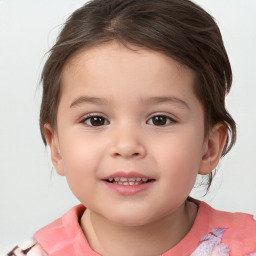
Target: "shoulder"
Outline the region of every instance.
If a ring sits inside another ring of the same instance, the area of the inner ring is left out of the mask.
[[[81,228],[79,223],[80,219],[80,218],[85,210],[85,207],[82,204],[75,206],[62,216],[51,223],[42,228],[34,234],[34,236],[35,240],[39,242],[42,246],[41,242],[51,243],[55,243],[57,239],[58,240],[69,238],[75,236],[77,233]],[[51,237],[51,241],[50,242],[49,237]]]
[[[41,246],[48,255],[56,256],[73,255],[77,255],[77,250],[82,253],[78,255],[93,255],[91,252],[86,254],[86,252],[91,250],[85,237],[80,225],[80,219],[82,215],[86,208],[81,204],[72,208],[66,213],[61,217],[44,227],[39,230],[34,234],[34,238]]]
[[[19,246],[15,246],[8,254],[7,252],[7,256],[26,256],[24,255],[31,256],[47,256],[47,255],[43,250],[41,247],[36,241],[32,240],[28,240]]]
[[[232,229],[233,234],[234,233],[244,231],[244,233],[249,235],[247,236],[254,235],[254,239],[256,239],[256,216],[250,215],[252,214],[242,213],[238,212],[234,213],[224,211],[216,210],[211,207],[205,203],[201,202],[199,207],[203,209],[201,209],[203,214],[207,216],[207,218],[209,225],[218,226],[222,226],[226,228],[227,229]]]
[[[68,211],[65,215],[42,228],[34,234],[34,240],[29,240],[24,243],[20,245],[15,246],[6,256],[36,256],[59,255],[63,256],[66,255],[75,255],[74,252],[70,253],[70,247],[72,250],[73,244],[69,242],[78,236],[78,232],[82,233],[81,226],[80,228],[79,221],[80,217],[86,208],[82,205],[77,205]],[[61,247],[64,251],[56,254],[52,252],[56,250],[56,247],[58,251]],[[68,253],[63,253],[66,251]]]
[[[244,213],[233,213],[222,211],[216,210],[211,207],[205,203],[201,202],[199,204],[199,212],[200,222],[206,222],[208,227],[208,232],[201,238],[200,242],[205,243],[213,240],[217,243],[219,243],[218,247],[219,246],[225,247],[233,253],[232,255],[256,255],[256,216]]]

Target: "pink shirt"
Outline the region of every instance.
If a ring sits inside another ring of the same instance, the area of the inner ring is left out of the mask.
[[[249,214],[237,213],[229,213],[215,210],[205,203],[199,201],[195,201],[198,205],[198,213],[195,221],[191,229],[185,237],[173,248],[161,255],[164,256],[229,256],[256,256],[256,218]],[[62,217],[38,231],[34,236],[35,239],[38,243],[49,256],[75,256],[73,255],[99,256],[99,254],[93,251],[90,247],[79,224],[79,220],[86,208],[82,205],[78,205],[71,209]]]

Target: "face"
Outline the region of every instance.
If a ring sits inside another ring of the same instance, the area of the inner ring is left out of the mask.
[[[57,128],[53,134],[53,146],[59,151],[55,160],[55,168],[61,175],[65,175],[69,185],[74,194],[87,208],[92,213],[97,214],[106,220],[124,225],[141,225],[153,222],[169,215],[175,214],[187,198],[193,186],[207,149],[204,137],[204,118],[203,109],[193,90],[195,75],[193,71],[160,53],[138,47],[135,52],[117,43],[113,42],[81,52],[72,58],[64,67],[61,85],[62,91],[57,116]]]

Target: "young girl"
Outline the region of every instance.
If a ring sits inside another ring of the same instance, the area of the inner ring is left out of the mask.
[[[42,74],[43,90],[40,119],[40,124],[43,141],[50,146],[52,163],[59,174],[65,176],[72,192],[82,202],[63,216],[34,234],[34,240],[12,250],[8,255],[46,255],[55,256],[90,255],[131,256],[212,255],[251,256],[256,255],[256,219],[247,214],[222,212],[213,209],[205,203],[192,199],[189,195],[198,174],[208,175],[208,189],[212,181],[212,173],[219,161],[233,146],[236,136],[235,122],[225,108],[225,97],[231,88],[232,74],[230,64],[224,47],[219,29],[211,16],[195,4],[187,0],[93,0],[72,14],[65,25],[46,63]]]

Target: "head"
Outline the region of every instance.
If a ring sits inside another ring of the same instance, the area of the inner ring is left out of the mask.
[[[134,52],[139,48],[151,50],[162,54],[174,60],[178,63],[192,70],[195,75],[193,91],[203,107],[204,119],[204,136],[207,137],[214,126],[221,124],[227,129],[227,138],[222,153],[222,157],[230,150],[235,141],[236,135],[236,127],[234,121],[227,111],[225,105],[225,96],[229,92],[232,81],[232,73],[228,57],[222,39],[220,31],[213,18],[197,5],[188,0],[163,0],[159,1],[149,0],[95,0],[89,2],[73,13],[66,23],[50,53],[42,74],[43,94],[40,117],[40,127],[43,140],[46,144],[44,127],[47,123],[57,133],[57,115],[62,92],[62,82],[63,70],[68,61],[81,52],[115,41]],[[210,172],[208,182],[209,189],[212,179],[212,172]]]

